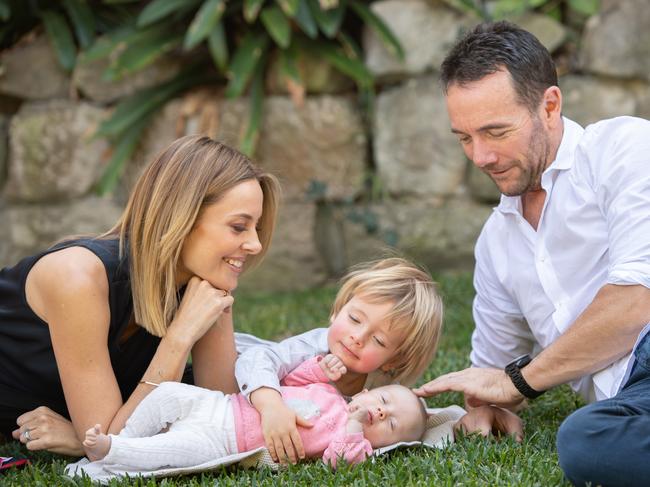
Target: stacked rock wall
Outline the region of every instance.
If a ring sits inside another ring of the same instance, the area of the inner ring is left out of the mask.
[[[314,286],[341,275],[351,264],[397,250],[436,271],[443,268],[470,267],[475,239],[500,196],[491,181],[468,162],[449,128],[444,98],[437,82],[437,69],[449,47],[463,31],[480,20],[433,0],[385,0],[371,4],[374,11],[386,21],[405,47],[406,61],[396,61],[370,31],[363,34],[366,64],[378,79],[377,95],[370,111],[362,109],[348,82],[326,65],[310,59],[300,61],[310,93],[300,107],[291,102],[273,70],[269,73],[261,134],[254,161],[278,176],[283,184],[284,198],[275,238],[265,263],[241,280],[244,287],[259,289],[296,289]],[[8,265],[66,235],[103,232],[114,224],[142,167],[176,137],[202,132],[236,146],[248,114],[248,100],[224,101],[218,89],[198,89],[165,105],[145,133],[119,185],[112,194],[100,198],[92,192],[110,156],[110,144],[91,135],[119,99],[143,88],[171,78],[180,70],[183,59],[166,59],[131,77],[110,85],[100,77],[105,65],[81,62],[70,76],[61,71],[44,36],[34,36],[0,54],[3,69],[0,78],[0,220],[4,224],[0,241],[0,266]],[[603,0],[600,13],[588,20],[573,67],[561,75],[565,115],[583,124],[618,115],[650,116],[650,15],[643,0]],[[563,26],[542,15],[529,15],[513,20],[534,33],[554,53],[572,43]]]

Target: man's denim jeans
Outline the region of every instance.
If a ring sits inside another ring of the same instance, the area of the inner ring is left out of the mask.
[[[584,407],[571,414],[562,424],[557,434],[557,447],[560,465],[566,476],[573,484],[582,486],[590,482],[592,486],[637,486],[650,485],[650,333],[641,340],[635,351],[636,360],[629,380],[616,396]]]

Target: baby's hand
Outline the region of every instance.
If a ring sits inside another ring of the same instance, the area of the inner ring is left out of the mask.
[[[357,421],[362,424],[370,423],[370,416],[368,413],[368,408],[357,406],[350,406],[348,409],[348,421],[352,420]]]
[[[319,364],[324,373],[330,381],[336,382],[344,375],[347,373],[347,370],[340,358],[333,354],[327,354],[319,363]]]
[[[347,433],[363,432],[363,424],[369,424],[369,412],[367,408],[358,406],[350,406],[348,411]]]

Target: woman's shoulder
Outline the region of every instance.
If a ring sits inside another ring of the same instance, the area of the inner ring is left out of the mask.
[[[71,301],[75,302],[100,296],[104,297],[108,295],[108,280],[105,266],[100,257],[87,248],[79,246],[70,246],[52,252],[45,255],[34,264],[27,277],[25,288],[28,300],[35,311],[53,301],[64,303]]]
[[[71,317],[77,315],[103,319],[108,313],[109,286],[105,268],[100,258],[91,251],[82,247],[70,246],[44,254],[32,267],[27,274],[24,285],[24,295],[26,303],[39,318],[51,326],[61,323],[72,322]]]
[[[101,273],[105,274],[105,267],[101,258],[95,253],[86,247],[80,246],[69,246],[44,255],[34,266],[32,270],[51,275],[53,278],[58,276],[58,280],[69,280],[74,281],[78,280],[83,281],[87,279],[95,280],[97,277],[101,277]]]
[[[126,259],[120,258],[119,241],[115,239],[82,238],[75,240],[64,241],[54,246],[44,253],[33,266],[32,270],[44,275],[53,282],[69,279],[71,285],[99,282],[105,282],[107,278],[112,281],[117,274],[117,270],[123,268],[128,270],[128,263],[125,267],[120,264],[126,264]]]

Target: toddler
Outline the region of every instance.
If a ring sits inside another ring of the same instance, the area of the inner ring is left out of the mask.
[[[165,382],[149,394],[137,407],[118,436],[101,434],[100,424],[87,431],[83,444],[89,460],[122,465],[141,470],[152,470],[168,467],[189,467],[226,456],[255,449],[264,445],[259,414],[241,394],[225,395],[220,392],[174,382]],[[426,411],[422,401],[408,388],[398,385],[380,387],[370,391],[364,390],[353,397],[349,404],[329,381],[336,381],[345,375],[345,366],[334,354],[307,360],[284,378],[281,390],[285,403],[313,422],[312,428],[298,428],[307,456],[311,458],[320,457],[335,468],[340,457],[352,464],[362,462],[375,449],[400,441],[417,441],[423,436],[426,423]]]
[[[237,334],[238,348],[241,352],[236,364],[236,375],[241,392],[260,413],[265,444],[274,460],[295,462],[306,455],[296,426],[309,427],[311,423],[286,404],[280,392],[280,380],[303,361],[311,357],[332,353],[339,359],[344,373],[336,386],[343,395],[351,396],[363,390],[392,383],[412,385],[431,362],[437,346],[442,323],[443,305],[435,284],[427,273],[403,258],[388,258],[359,265],[344,277],[332,307],[329,327],[316,329],[277,343],[263,341],[247,335]]]

